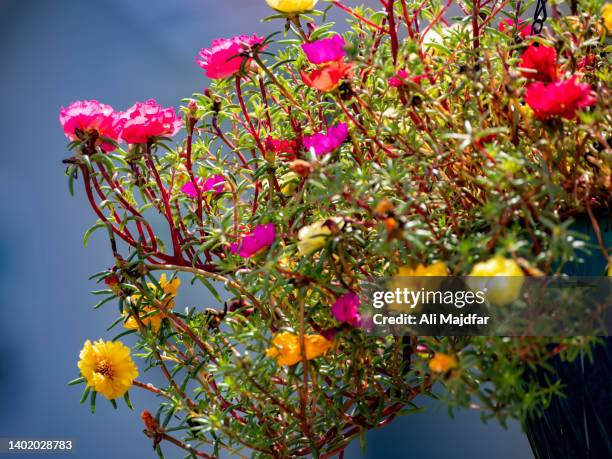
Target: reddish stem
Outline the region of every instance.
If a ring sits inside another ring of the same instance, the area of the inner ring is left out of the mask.
[[[161,194],[162,199],[165,212],[165,216],[169,226],[174,252],[174,260],[180,263],[182,260],[182,251],[179,242],[177,229],[174,223],[168,193],[162,181],[152,156],[151,149],[151,144],[147,143],[146,147],[145,158],[146,163],[150,171],[153,175]]]
[[[399,43],[394,13],[394,6],[395,0],[388,0],[386,7],[387,14],[389,26],[389,33],[391,40],[391,49],[393,60],[394,65],[396,65],[398,56],[399,48]]]

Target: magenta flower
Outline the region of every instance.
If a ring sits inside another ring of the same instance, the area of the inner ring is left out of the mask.
[[[203,48],[196,59],[199,66],[205,70],[206,76],[212,79],[224,79],[235,75],[241,71],[245,58],[240,56],[240,54],[256,45],[261,45],[266,39],[253,34],[253,36],[243,35],[227,39],[219,39],[213,40],[210,48]],[[248,65],[249,61],[245,63]]]
[[[74,141],[78,139],[77,131],[90,134],[94,133],[99,137],[105,137],[118,142],[123,124],[119,114],[109,105],[102,104],[96,100],[75,101],[66,108],[62,107],[60,113],[59,120],[64,130],[66,136],[69,140]],[[107,152],[115,150],[115,146],[111,143],[98,140],[98,144],[102,150]]]
[[[396,74],[396,75],[388,79],[388,82],[389,86],[397,88],[401,87],[405,84],[405,80],[407,79],[409,75],[407,71],[404,69],[400,69]]]
[[[388,81],[389,86],[393,87],[398,88],[402,87],[406,85],[408,81],[418,84],[420,84],[422,80],[428,76],[424,74],[412,76],[404,69],[400,69],[394,76],[389,78]]]
[[[207,193],[205,192],[213,191],[215,195],[222,193],[224,188],[225,182],[225,178],[221,175],[215,175],[210,178],[206,180],[202,179],[196,179],[197,184],[200,189],[200,194]],[[198,195],[197,190],[192,181],[190,179],[181,189],[181,191],[190,197],[195,199]]]
[[[177,115],[172,107],[168,108],[162,108],[155,100],[151,99],[146,102],[138,102],[120,115],[124,123],[121,138],[130,144],[142,144],[147,143],[150,138],[160,136],[173,136],[179,131],[182,125],[182,121]]]
[[[337,299],[331,308],[331,312],[336,319],[341,322],[345,322],[355,327],[359,327],[361,324],[361,317],[359,313],[360,304],[360,300],[357,294],[352,292],[343,295]]]
[[[306,43],[302,44],[302,48],[308,59],[313,64],[317,65],[340,60],[346,55],[345,47],[346,43],[343,37],[339,35],[334,35],[333,37],[321,39],[310,43]]]
[[[230,248],[232,254],[237,254],[244,258],[249,258],[255,255],[264,249],[270,247],[274,242],[276,238],[276,231],[273,223],[269,223],[256,226],[252,232],[242,235],[239,241],[232,244]]]
[[[304,147],[308,150],[314,149],[317,156],[321,156],[333,152],[341,146],[345,142],[348,137],[348,125],[344,123],[340,123],[333,127],[329,128],[326,134],[320,132],[309,136],[304,136],[303,141]]]

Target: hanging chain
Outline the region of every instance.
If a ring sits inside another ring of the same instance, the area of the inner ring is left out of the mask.
[[[548,17],[547,15],[546,0],[537,0],[537,3],[533,20],[532,29],[532,35],[537,35],[541,33],[544,23]]]

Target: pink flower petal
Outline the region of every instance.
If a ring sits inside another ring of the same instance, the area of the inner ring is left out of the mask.
[[[60,113],[59,120],[64,130],[66,137],[72,141],[79,139],[76,133],[77,130],[86,133],[96,133],[98,137],[105,137],[113,140],[119,142],[123,121],[118,113],[109,105],[102,104],[96,100],[75,101],[66,108],[62,107]],[[111,143],[100,141],[100,148],[107,152],[114,150],[115,146]]]
[[[224,38],[213,40],[210,48],[203,48],[196,59],[199,66],[205,70],[206,76],[212,79],[224,79],[236,75],[242,68],[244,59],[240,55],[244,50],[263,43],[265,38],[253,34],[253,36],[243,35],[224,40]]]
[[[344,123],[340,123],[334,127],[330,127],[326,133],[317,133],[310,136],[304,136],[303,141],[304,147],[308,150],[314,149],[317,156],[321,156],[332,152],[339,148],[344,143],[348,137],[348,125]]]
[[[337,299],[331,308],[331,312],[338,321],[348,323],[353,326],[356,327],[360,326],[361,322],[361,318],[359,312],[360,304],[360,300],[357,294],[351,292],[343,295]]]
[[[175,135],[182,127],[182,122],[175,112],[173,108],[162,108],[155,100],[151,99],[143,103],[139,102],[120,115],[124,123],[121,138],[130,144],[140,144],[147,143],[150,138],[155,137],[166,136],[170,137]]]
[[[252,232],[241,237],[240,241],[233,243],[230,247],[231,253],[236,254],[244,258],[250,258],[264,249],[270,247],[274,242],[276,238],[276,231],[273,223],[269,223],[256,226]]]
[[[334,35],[333,37],[321,39],[310,43],[303,43],[302,48],[310,62],[317,65],[338,60],[344,57],[346,54],[345,48],[346,44],[344,38],[339,35]]]

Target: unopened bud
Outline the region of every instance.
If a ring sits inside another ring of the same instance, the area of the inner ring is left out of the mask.
[[[313,170],[312,164],[304,160],[296,159],[289,164],[290,170],[302,177],[307,177]]]
[[[151,432],[157,432],[159,427],[159,426],[157,422],[153,416],[148,410],[144,410],[141,415],[141,418],[144,422],[147,430]]]
[[[190,100],[188,104],[188,111],[191,118],[195,117],[197,112],[198,106],[196,101],[194,100]]]

